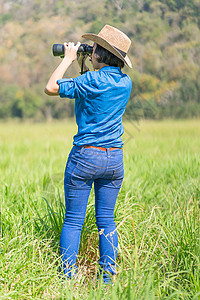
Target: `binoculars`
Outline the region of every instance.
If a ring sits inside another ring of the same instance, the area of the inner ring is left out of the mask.
[[[53,44],[52,51],[54,56],[57,56],[64,57],[65,49],[64,50],[64,45],[62,44]],[[93,47],[87,44],[81,44],[78,49],[77,53],[83,53],[83,55],[86,54],[91,54],[93,51]]]

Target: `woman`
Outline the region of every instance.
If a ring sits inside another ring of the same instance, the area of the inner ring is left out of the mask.
[[[73,147],[69,155],[65,171],[64,185],[66,206],[66,213],[60,240],[60,251],[62,258],[62,270],[67,277],[71,277],[71,272],[75,265],[78,252],[82,227],[84,222],[88,199],[93,183],[95,192],[95,210],[96,222],[99,232],[100,268],[100,272],[103,272],[103,277],[105,284],[111,280],[112,275],[116,274],[116,263],[118,243],[117,233],[114,218],[114,210],[116,201],[123,179],[124,174],[123,167],[123,144],[121,138],[123,131],[122,119],[131,91],[132,83],[130,78],[121,72],[125,62],[131,68],[131,63],[127,55],[128,50],[131,44],[130,40],[123,32],[106,24],[98,34],[86,34],[82,36],[94,42],[93,51],[91,59],[95,71],[89,72],[84,59],[83,64],[84,74],[73,79],[62,79],[66,70],[77,57],[77,53],[80,43],[75,46],[73,43],[64,44],[65,50],[65,56],[60,64],[51,76],[44,91],[49,95],[57,95],[71,99],[75,98],[75,112],[78,131],[74,138]]]

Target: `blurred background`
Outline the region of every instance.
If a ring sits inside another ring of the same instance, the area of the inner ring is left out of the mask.
[[[146,118],[154,119],[173,118],[200,118],[200,0],[194,0],[89,0],[78,0],[72,1],[68,0],[0,0],[0,119],[17,118],[21,120],[31,119],[36,122],[46,121],[73,117],[74,101],[45,96],[43,91],[49,77],[61,59],[52,55],[52,47],[53,43],[75,42],[79,41],[91,43],[82,39],[81,34],[88,32],[98,33],[105,24],[113,25],[126,33],[132,39],[132,45],[129,54],[133,64],[133,70],[125,66],[124,71],[132,78],[133,87],[125,118],[131,119]],[[65,75],[73,78],[79,74],[79,67],[75,61]]]

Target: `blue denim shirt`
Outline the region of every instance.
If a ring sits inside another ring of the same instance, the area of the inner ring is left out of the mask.
[[[110,147],[122,147],[123,143],[121,137],[124,131],[122,123],[122,115],[123,115],[130,96],[132,86],[132,82],[129,76],[122,73],[120,68],[107,66],[102,68],[98,71],[88,72],[75,78],[58,80],[60,97],[65,98],[75,99],[75,114],[78,127],[78,131],[74,138],[74,145],[80,146],[83,145],[91,145],[109,148]]]

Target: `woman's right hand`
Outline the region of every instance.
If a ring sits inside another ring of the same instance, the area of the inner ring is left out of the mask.
[[[71,60],[72,61],[76,60],[77,56],[77,52],[79,47],[81,44],[79,41],[75,46],[74,43],[70,42],[68,43],[64,43],[65,53],[65,58],[67,58]]]

